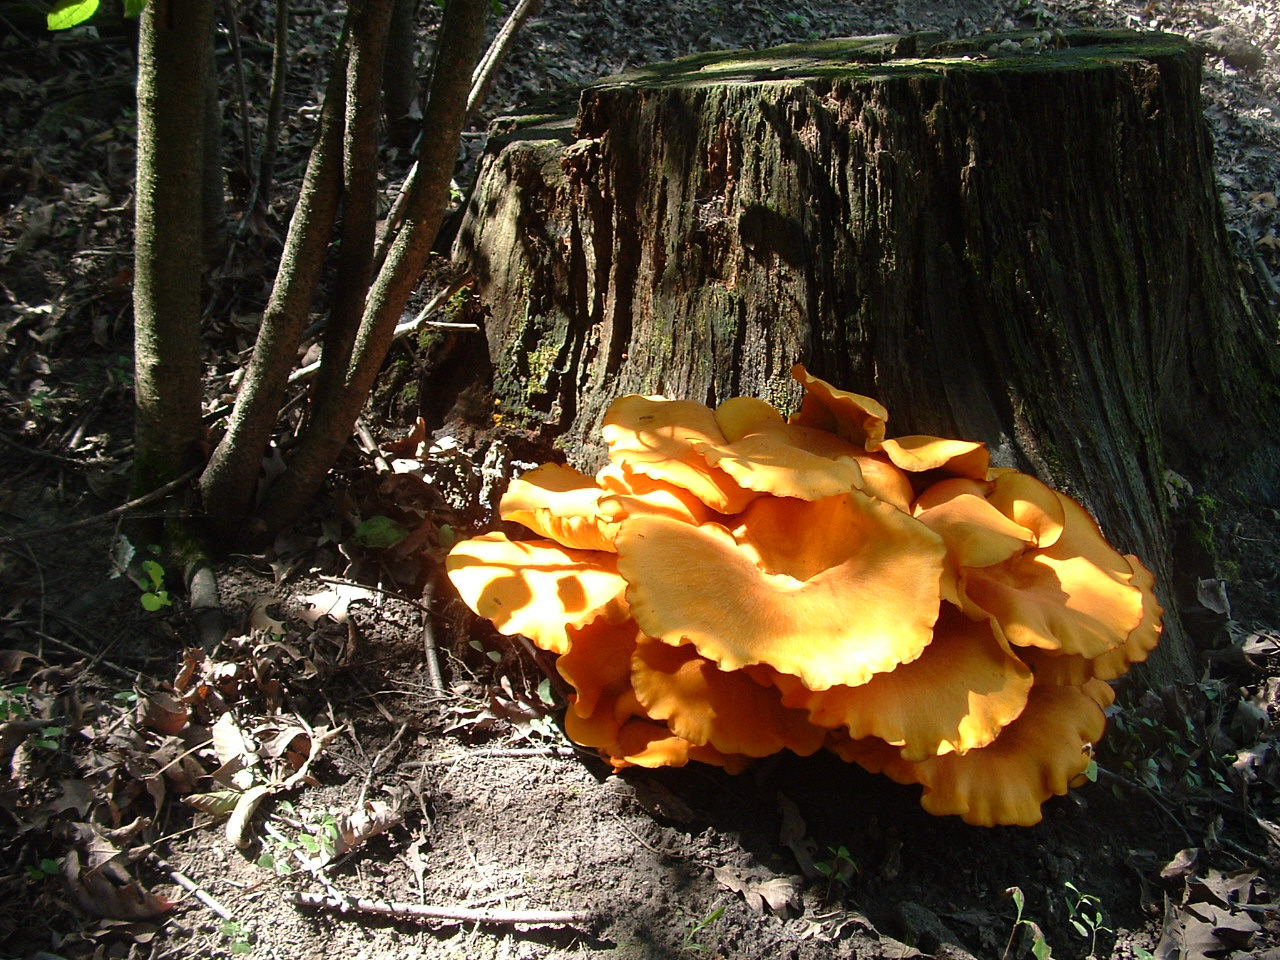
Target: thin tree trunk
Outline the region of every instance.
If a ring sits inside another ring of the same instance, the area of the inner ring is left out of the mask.
[[[276,155],[282,120],[287,71],[288,7],[287,0],[276,0],[275,23],[273,42],[272,81],[266,130],[264,134],[262,155],[259,164],[256,194],[259,202],[266,208],[270,205]]]
[[[363,312],[366,293],[372,276],[377,217],[377,166],[378,134],[381,118],[380,95],[392,0],[357,0],[350,8],[350,53],[347,66],[346,121],[343,143],[343,191],[342,220],[333,298],[325,333],[321,365],[313,390],[319,397],[340,389]]]
[[[200,347],[202,235],[202,203],[207,83],[213,19],[213,0],[152,0],[143,10],[140,28],[138,94],[138,140],[134,301],[135,321],[135,492],[147,492],[182,474],[200,461],[202,378]]]
[[[316,138],[285,243],[275,284],[262,320],[255,349],[246,371],[224,434],[216,446],[200,482],[204,505],[216,531],[226,539],[242,533],[253,501],[259,469],[285,397],[287,383],[308,319],[332,236],[341,190],[347,44],[344,36],[322,106]]]
[[[203,146],[202,230],[204,240],[205,264],[219,263],[224,259],[227,234],[227,220],[223,162],[223,127],[222,104],[219,94],[218,72],[214,54],[214,36],[212,28],[208,35],[207,74],[205,104],[205,128]]]
[[[408,201],[405,222],[368,294],[363,318],[341,389],[317,395],[308,431],[290,458],[287,469],[268,492],[258,513],[266,529],[278,529],[291,521],[314,494],[348,438],[391,343],[394,330],[425,265],[448,202],[449,185],[456,162],[458,140],[464,121],[471,73],[481,51],[488,0],[452,0],[446,8],[425,116],[418,175]]]
[[[383,104],[392,142],[407,147],[412,145],[413,137],[421,128],[418,102],[419,94],[416,57],[417,48],[416,25],[417,0],[394,0],[389,30],[383,82]]]
[[[474,115],[487,97],[492,84],[516,37],[525,23],[541,9],[542,0],[519,0],[490,45],[484,56],[473,72],[471,89],[468,100],[467,109],[468,116]]]

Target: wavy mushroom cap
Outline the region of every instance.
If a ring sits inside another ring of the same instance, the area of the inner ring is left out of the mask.
[[[883,441],[877,449],[882,452],[899,468],[913,474],[937,471],[946,475],[981,481],[986,479],[989,467],[989,456],[986,446],[980,442],[953,440],[923,435],[911,435]]]
[[[596,479],[605,492],[600,501],[600,509],[603,520],[608,523],[614,523],[633,515],[662,515],[695,525],[719,519],[722,515],[710,508],[689,490],[643,474],[635,473],[620,465],[612,464],[597,472]]]
[[[494,532],[458,543],[446,558],[446,572],[465,603],[478,615],[490,620],[505,635],[522,634],[541,648],[561,655],[569,648],[569,628],[588,624],[607,613],[624,592],[626,584],[618,574],[613,554],[569,549],[549,540],[511,541],[503,534]]]
[[[856,458],[859,449],[831,434],[798,426],[790,426],[780,420],[761,422],[735,440],[722,444],[695,440],[692,445],[711,465],[727,472],[742,488],[781,497],[812,501],[859,489],[863,483],[863,476]]]
[[[631,689],[631,659],[636,647],[639,631],[634,621],[628,618],[614,622],[602,617],[583,627],[569,628],[569,649],[556,659],[557,672],[576,691],[569,710],[585,720],[595,714],[601,704],[613,705],[619,697]]]
[[[911,513],[911,503],[915,495],[912,485],[906,473],[892,463],[883,452],[862,453],[855,457],[863,477],[861,488],[862,492],[891,504],[904,512]]]
[[[638,641],[631,659],[631,683],[637,699],[652,719],[665,721],[672,732],[696,745],[709,744],[721,752],[762,758],[787,748],[800,755],[811,755],[823,745],[825,732],[813,726],[803,710],[784,708],[777,689],[762,686],[742,671],[724,672],[689,645],[674,646],[642,636]]]
[[[993,477],[986,499],[1005,516],[1034,534],[1036,546],[1043,549],[1053,546],[1061,535],[1066,522],[1066,516],[1062,500],[1056,492],[1033,476],[1013,470],[1001,470]]]
[[[606,412],[602,432],[608,446],[611,462],[625,466],[628,470],[670,483],[690,491],[709,507],[723,513],[736,513],[759,494],[740,487],[727,472],[708,464],[692,444],[696,442],[726,444],[712,410],[698,402],[630,395],[614,401]]]
[[[1031,670],[1034,676],[1035,684],[1042,685],[1068,686],[1080,688],[1094,678],[1093,661],[1077,654],[1064,654],[1031,647],[1019,649],[1018,655]]]
[[[600,500],[606,493],[594,479],[570,467],[548,462],[512,480],[500,502],[499,511],[502,519],[522,524],[538,534],[571,548],[612,552],[617,525],[602,517]]]
[[[748,766],[749,758],[740,755],[724,754],[709,745],[695,745],[671,732],[666,725],[648,718],[629,689],[611,702],[601,704],[587,717],[570,710],[565,717],[565,730],[570,739],[581,746],[597,749],[616,771],[635,766],[650,768],[669,766],[681,767],[693,760],[723,767],[730,773],[739,773]]]
[[[800,410],[789,419],[791,423],[821,429],[837,435],[869,451],[877,449],[884,439],[888,414],[887,410],[872,398],[837,389],[827,382],[808,373],[803,365],[797,364],[791,370],[792,377],[805,389]]]
[[[1155,577],[1134,555],[1124,555],[1133,573],[1132,584],[1142,592],[1143,612],[1142,621],[1128,636],[1123,644],[1117,649],[1096,657],[1092,662],[1094,676],[1100,680],[1112,680],[1124,674],[1132,663],[1145,661],[1158,644],[1161,636],[1163,610],[1155,593]]]
[[[780,411],[766,401],[751,397],[733,397],[723,401],[714,409],[714,417],[721,432],[727,442],[732,443],[749,434],[754,433],[772,424],[785,425],[786,421]]]
[[[636,716],[622,725],[617,740],[618,755],[608,757],[616,770],[631,766],[654,768],[665,766],[682,766],[692,761],[723,767],[728,773],[735,774],[745,770],[750,761],[748,757],[720,752],[710,745],[697,745],[673,734],[665,725]]]
[[[1068,497],[1050,490],[1061,511],[1062,525],[1055,535],[1055,518],[1028,499],[1018,500],[1011,509],[1050,542],[1049,546],[1027,551],[995,566],[963,569],[958,579],[965,610],[971,616],[989,615],[1005,638],[1015,646],[1039,648],[1094,659],[1121,647],[1144,619],[1144,592],[1134,584],[1134,569],[1126,558],[1105,542],[1095,521],[1082,506]],[[1017,480],[1021,490],[1029,491],[1042,504],[1049,503],[1037,484],[1029,485]],[[995,481],[998,491],[1010,475],[1003,475]]]
[[[995,566],[963,569],[957,580],[965,612],[972,617],[989,616],[1000,634],[1012,645],[1080,655],[1092,659],[1118,648],[1142,620],[1142,594],[1128,580],[1100,568],[1081,556],[1062,560],[1038,553],[1025,553]]]
[[[939,754],[962,753],[989,745],[1025,708],[1033,682],[1031,671],[1018,659],[1007,653],[986,622],[973,622],[945,603],[931,642],[918,659],[876,676],[857,687],[837,686],[821,692],[807,691],[795,678],[779,676],[773,680],[783,692],[783,704],[806,709],[813,724],[828,729],[843,728],[852,739],[876,738],[897,747],[903,760],[916,761]]]
[[[1046,685],[1033,687],[1025,710],[991,745],[962,754],[953,753],[910,764],[900,758],[889,762],[884,771],[903,783],[913,779],[923,784],[922,806],[934,815],[958,815],[971,824],[982,826],[1007,825],[1032,825],[1042,820],[1042,804],[1052,796],[1065,794],[1074,780],[1087,768],[1090,758],[1086,747],[1100,739],[1106,725],[1103,711],[1094,698],[1074,687]]]
[[[812,502],[762,497],[738,518],[741,541],[718,523],[695,527],[660,517],[636,517],[623,521],[617,540],[619,571],[625,579],[632,614],[645,634],[672,644],[691,642],[701,655],[729,671],[760,662],[799,678],[809,689],[822,690],[837,684],[857,685],[919,656],[931,637],[938,610],[944,548],[939,538],[916,520],[889,505],[857,493]]]
[[[946,499],[931,487],[917,502],[912,514],[941,537],[947,549],[948,564],[943,583],[943,597],[959,606],[963,606],[957,579],[961,570],[972,567],[987,567],[1007,561],[1025,551],[1034,539],[1033,533],[1004,515],[985,499],[968,491],[971,482],[962,480],[935,485],[955,494]]]

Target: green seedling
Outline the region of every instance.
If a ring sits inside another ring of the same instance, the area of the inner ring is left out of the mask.
[[[301,848],[313,857],[321,857],[327,860],[333,857],[339,835],[336,820],[332,815],[325,815],[318,826],[310,833],[301,833],[298,837],[298,842]]]
[[[829,883],[847,887],[858,873],[858,868],[849,850],[842,845],[837,848],[827,848],[831,856],[827,859],[815,862],[814,867]]]
[[[692,921],[682,943],[682,948],[686,951],[698,954],[706,953],[708,948],[698,941],[698,935],[707,928],[721,919],[725,912],[725,906],[719,906],[699,921]]]
[[[1081,892],[1074,884],[1068,881],[1064,884],[1069,894],[1066,901],[1068,913],[1068,921],[1081,936],[1090,939],[1089,956],[1095,956],[1098,934],[1105,932],[1114,932],[1104,924],[1100,900],[1095,896]]]
[[[1009,960],[1016,936],[1021,927],[1026,927],[1032,938],[1032,953],[1035,960],[1051,960],[1052,952],[1038,924],[1024,917],[1025,897],[1019,886],[1007,888],[1006,894],[1011,897],[1016,909],[1015,920],[1001,960]]]
[[[50,724],[37,733],[36,733],[31,741],[36,747],[55,752],[60,747],[60,739],[64,731],[62,727]]]
[[[26,699],[30,693],[30,689],[24,685],[17,685],[0,690],[0,722],[26,719],[29,715]]]
[[[155,560],[144,560],[139,564],[146,579],[141,581],[139,585],[143,591],[140,600],[142,607],[149,612],[155,612],[172,605],[172,600],[168,592],[165,588],[165,574],[163,566]]]
[[[229,952],[233,955],[243,955],[252,952],[252,937],[239,922],[232,920],[224,920],[219,928],[219,932],[228,942]]]

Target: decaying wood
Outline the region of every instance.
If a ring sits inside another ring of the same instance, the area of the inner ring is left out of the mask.
[[[1200,55],[1179,37],[1124,31],[1032,36],[990,51],[992,41],[934,43],[928,36],[824,40],[759,52],[698,55],[589,86],[570,110],[500,119],[458,240],[486,309],[495,402],[504,422],[535,431],[589,470],[604,461],[597,431],[606,405],[620,393],[655,393],[710,402],[749,393],[792,408],[798,393],[787,372],[797,360],[833,384],[878,398],[890,409],[890,435],[924,433],[985,440],[999,463],[1031,470],[1086,502],[1115,544],[1154,566],[1169,608],[1162,670],[1173,677],[1191,663],[1170,590],[1172,532],[1163,478],[1170,466],[1183,473],[1248,448],[1275,406],[1275,359],[1268,335],[1228,252],[1199,99]]]

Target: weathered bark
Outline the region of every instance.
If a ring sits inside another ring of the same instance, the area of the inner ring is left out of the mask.
[[[495,397],[507,422],[538,430],[589,469],[603,460],[597,431],[605,406],[619,393],[660,393],[711,402],[746,393],[791,406],[798,392],[786,373],[797,360],[839,386],[879,398],[891,412],[890,434],[927,433],[985,440],[999,462],[1030,469],[1086,502],[1116,545],[1154,565],[1170,612],[1158,675],[1186,672],[1192,656],[1170,599],[1172,532],[1162,487],[1166,465],[1185,470],[1255,435],[1277,405],[1271,335],[1243,292],[1226,244],[1200,109],[1198,55],[1179,37],[1112,32],[1071,35],[1014,55],[988,55],[990,42],[937,44],[915,37],[825,41],[762,52],[700,56],[597,83],[583,92],[576,113],[501,119],[458,241],[488,308]]]
[[[200,338],[202,241],[201,220],[207,63],[212,49],[212,0],[160,0],[147,5],[141,16],[138,87],[138,142],[134,302],[135,324],[135,436],[134,491],[147,493],[180,475],[199,462],[202,435]]]

